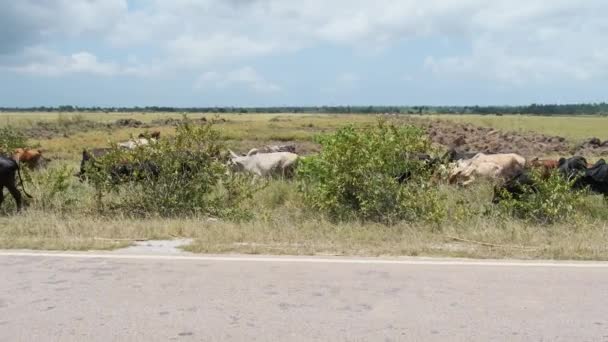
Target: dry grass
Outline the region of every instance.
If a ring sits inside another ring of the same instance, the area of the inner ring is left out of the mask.
[[[482,221],[469,227],[443,227],[440,232],[425,226],[414,226],[403,224],[390,227],[376,224],[336,224],[320,219],[309,219],[297,222],[287,219],[256,220],[246,223],[214,222],[203,219],[159,219],[137,220],[118,218],[107,219],[75,216],[65,217],[39,212],[29,212],[23,215],[0,218],[0,248],[20,248],[62,250],[92,250],[121,248],[129,245],[128,239],[153,239],[192,238],[196,241],[185,249],[199,253],[226,253],[230,252],[260,254],[391,256],[396,255],[472,257],[476,258],[569,259],[608,260],[608,228],[604,222],[578,227],[565,226],[541,227],[524,226],[515,222],[501,223],[489,221]]]

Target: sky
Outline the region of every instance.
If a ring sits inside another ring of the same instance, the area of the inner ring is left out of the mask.
[[[189,0],[0,0],[0,106],[208,106],[413,105],[514,105],[536,103],[570,103],[607,101],[608,73],[608,1],[602,0]]]

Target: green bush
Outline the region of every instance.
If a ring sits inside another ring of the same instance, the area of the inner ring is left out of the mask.
[[[442,219],[445,211],[441,208],[440,197],[435,187],[429,185],[429,173],[424,167],[423,163],[415,158],[407,158],[410,154],[427,152],[431,150],[430,142],[421,130],[413,126],[399,126],[380,120],[376,126],[360,129],[350,126],[340,129],[334,134],[321,136],[316,139],[322,146],[322,151],[319,155],[305,158],[300,162],[298,170],[299,187],[307,204],[313,209],[322,211],[335,220],[361,219],[389,223],[393,223],[402,220],[415,221],[423,219],[438,221]],[[410,172],[412,176],[405,184],[399,184],[395,178],[405,172]]]
[[[116,148],[110,153],[102,157],[94,164],[89,163],[87,170],[87,177],[97,191],[99,209],[117,211],[130,216],[147,216],[156,215],[165,217],[201,215],[238,219],[248,217],[249,213],[240,205],[246,200],[250,198],[256,189],[248,176],[229,172],[218,132],[212,128],[212,124],[193,125],[185,121],[177,127],[175,139],[164,139],[146,146],[142,146],[130,151]],[[116,194],[109,197],[110,203],[102,200],[109,191]],[[119,171],[130,170],[127,175]]]
[[[83,191],[83,187],[74,176],[74,168],[65,165],[51,168],[38,172],[30,174],[33,193],[32,206],[36,209],[49,210],[58,213],[64,213],[78,209],[82,209],[82,203],[87,201],[85,199],[89,194]]]
[[[24,134],[20,131],[10,126],[0,127],[0,154],[5,154],[10,155],[14,149],[19,148],[25,147],[27,143],[27,139]]]
[[[509,193],[504,191],[499,195],[504,199],[500,202],[499,207],[503,212],[524,220],[539,224],[549,224],[573,220],[579,216],[579,211],[585,200],[585,191],[572,189],[572,186],[575,180],[567,181],[557,172],[552,173],[549,177],[545,179],[536,172],[530,174],[535,185],[536,190],[529,186],[522,186],[523,194],[516,199]]]

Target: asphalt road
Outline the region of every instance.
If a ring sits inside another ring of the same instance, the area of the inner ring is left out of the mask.
[[[0,251],[0,341],[225,341],[608,341],[608,264],[540,264],[489,262],[474,264],[458,261],[427,261],[415,259],[400,261],[369,259],[253,258],[190,258],[177,256],[97,255],[41,256]]]

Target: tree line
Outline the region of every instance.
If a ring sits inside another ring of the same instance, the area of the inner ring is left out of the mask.
[[[0,112],[152,112],[207,113],[331,113],[344,114],[348,113],[375,114],[389,113],[404,114],[465,114],[498,115],[520,114],[535,115],[608,115],[608,103],[600,103],[574,104],[534,104],[523,106],[290,106],[268,107],[172,107],[168,106],[102,107],[97,106],[87,107],[64,105],[51,107],[47,106],[29,107],[0,107]]]

